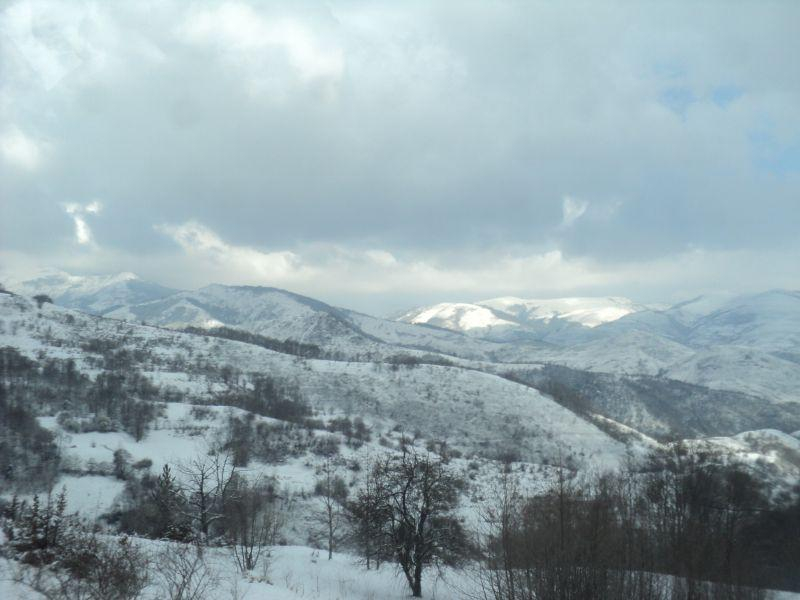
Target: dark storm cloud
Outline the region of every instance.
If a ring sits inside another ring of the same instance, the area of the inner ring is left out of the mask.
[[[2,11],[0,166],[3,201],[0,231],[5,262],[22,257],[86,270],[133,269],[169,283],[178,264],[189,285],[224,276],[311,290],[310,280],[357,289],[359,277],[384,282],[354,293],[378,295],[414,282],[425,294],[640,290],[641,274],[660,268],[651,285],[675,285],[687,270],[686,288],[703,280],[703,269],[731,271],[718,285],[732,285],[743,278],[734,268],[769,257],[775,277],[755,276],[760,285],[798,285],[792,263],[800,217],[800,71],[791,63],[800,51],[793,25],[800,17],[800,7],[792,3],[678,3],[658,5],[559,3],[154,3],[15,2]],[[80,215],[65,208],[98,201],[103,210]],[[90,241],[79,239],[77,216],[91,234]]]

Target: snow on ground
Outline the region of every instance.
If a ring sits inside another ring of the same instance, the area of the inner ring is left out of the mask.
[[[337,553],[328,561],[326,553],[305,546],[276,546],[271,549],[270,555],[249,574],[239,573],[227,549],[217,548],[206,552],[208,567],[216,576],[216,583],[207,596],[214,599],[273,600],[399,600],[410,597],[407,583],[392,565],[383,564],[379,570],[367,569],[352,555]],[[423,579],[423,597],[432,600],[461,600],[469,583],[462,574],[446,569],[438,576],[435,569],[429,569]],[[0,598],[7,600],[38,600],[43,596],[10,581],[15,565],[4,559],[0,559]],[[134,541],[157,560],[159,553],[171,551],[172,547],[169,543],[138,539]],[[154,571],[153,580],[143,593],[146,600],[162,600],[166,597],[162,583]]]
[[[54,489],[54,493],[60,493],[62,488],[66,490],[67,498],[67,513],[73,513],[77,512],[84,518],[95,519],[108,512],[115,500],[122,492],[124,488],[124,482],[112,477],[97,475],[62,475],[59,478]]]
[[[305,546],[276,546],[271,549],[267,558],[250,573],[240,574],[227,550],[218,548],[206,551],[207,568],[214,577],[213,587],[208,590],[207,598],[241,600],[399,600],[410,597],[408,586],[400,573],[391,565],[382,565],[379,570],[367,570],[352,554],[334,553],[331,560],[327,560],[327,554]],[[429,600],[462,600],[472,596],[478,589],[473,571],[469,567],[461,572],[446,568],[438,575],[434,569],[428,569],[423,576],[423,597]],[[15,564],[0,558],[0,598],[7,600],[40,600],[42,596],[12,581]],[[147,552],[157,566],[159,554],[174,551],[174,544],[149,540],[133,540]],[[150,583],[144,591],[143,600],[162,600],[166,597],[163,582],[154,568]],[[771,592],[767,600],[800,600],[800,594],[788,592]]]

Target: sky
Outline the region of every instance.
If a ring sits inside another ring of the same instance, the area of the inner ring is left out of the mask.
[[[196,288],[212,282],[276,286],[375,314],[438,301],[473,301],[496,296],[619,295],[646,302],[675,301],[706,292],[746,292],[800,285],[800,2],[542,2],[530,1],[374,2],[190,2],[186,1],[86,2],[6,1],[0,11],[0,271],[24,277],[53,267],[77,274],[108,274],[126,270],[171,287]]]

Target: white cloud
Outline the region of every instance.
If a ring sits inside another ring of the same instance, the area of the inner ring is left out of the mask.
[[[99,213],[102,209],[102,203],[96,200],[95,200],[85,206],[84,209],[87,213],[95,214]]]
[[[248,5],[237,2],[229,2],[214,8],[201,10],[191,13],[177,30],[181,38],[191,43],[211,45],[236,68],[245,70],[250,91],[270,91],[286,85],[285,81],[281,82],[276,74],[280,61],[286,60],[299,81],[307,83],[321,81],[335,84],[341,77],[344,69],[344,56],[341,48],[325,42],[309,25],[285,15],[277,16],[261,14]]]
[[[193,220],[180,225],[160,225],[155,228],[175,240],[192,260],[209,261],[212,272],[222,272],[228,282],[237,278],[242,282],[283,282],[295,280],[310,274],[297,255],[290,251],[264,252],[248,247],[231,245],[223,241],[217,234],[207,227]]]
[[[87,245],[93,241],[91,230],[85,220],[80,215],[74,215],[73,217],[74,221],[76,241],[82,245]]]
[[[0,151],[5,161],[19,168],[30,171],[36,170],[40,166],[43,156],[43,145],[24,133],[20,129],[13,127],[0,136]]]
[[[567,291],[579,286],[599,286],[614,280],[613,274],[590,261],[565,258],[559,249],[519,256],[503,255],[490,262],[483,258],[467,266],[449,266],[429,258],[402,260],[385,250],[375,249],[360,251],[334,245],[310,245],[299,251],[283,250],[266,252],[254,248],[227,243],[210,228],[196,221],[191,221],[178,225],[158,225],[156,229],[172,238],[183,250],[190,269],[208,281],[234,284],[291,285],[295,291],[312,295],[346,292],[363,294],[414,293],[485,294],[489,289],[508,293],[521,293],[535,289]]]
[[[582,200],[569,196],[564,196],[562,203],[562,221],[561,226],[564,228],[569,227],[586,212],[589,205],[589,201]]]
[[[410,3],[162,2],[117,3],[16,0],[0,13],[0,50],[4,64],[0,92],[0,168],[3,173],[0,230],[3,247],[63,262],[80,256],[82,270],[133,269],[151,259],[149,277],[172,285],[277,281],[315,296],[338,290],[345,306],[363,293],[468,295],[496,293],[623,293],[633,281],[681,284],[679,265],[690,265],[684,276],[698,287],[725,277],[741,285],[785,286],[797,266],[742,269],[735,261],[721,260],[709,270],[709,255],[683,255],[688,244],[754,253],[795,243],[786,255],[796,257],[798,170],[790,152],[780,155],[788,171],[772,175],[754,156],[754,141],[784,150],[800,132],[800,70],[791,68],[799,3],[750,4],[720,11],[721,2],[699,9],[678,5],[575,11],[550,3]],[[181,223],[190,215],[213,228],[212,237],[182,232],[183,244],[164,254],[150,223]],[[40,215],[52,205],[52,193],[82,202],[71,211],[69,248]],[[658,101],[670,86],[687,89],[697,100],[682,120]],[[711,99],[720,85],[742,90],[741,98],[723,108]],[[99,231],[97,193],[114,202],[114,216]],[[93,239],[103,239],[103,252],[68,252],[76,246],[93,249]],[[297,246],[297,240],[325,240],[330,246]],[[256,238],[278,253],[254,248]]]
[[[394,255],[387,251],[375,249],[365,252],[365,255],[375,263],[375,264],[386,267],[397,265],[397,260]]]
[[[697,248],[655,259],[608,263],[589,258],[567,257],[558,249],[540,251],[523,249],[514,254],[465,256],[459,265],[448,264],[431,256],[403,259],[383,249],[357,250],[337,245],[312,244],[295,250],[265,251],[229,243],[205,225],[191,221],[178,225],[163,225],[156,228],[177,242],[183,250],[183,256],[173,263],[172,272],[192,275],[191,285],[204,285],[211,282],[289,287],[292,291],[348,305],[360,297],[359,308],[369,309],[369,298],[391,298],[391,309],[401,308],[413,297],[419,302],[464,300],[503,295],[538,297],[581,294],[590,295],[631,295],[635,300],[645,295],[645,301],[678,301],[695,294],[728,289],[757,290],[767,286],[774,276],[753,277],[746,288],[732,275],[738,266],[755,273],[766,255],[737,251],[711,251]],[[779,283],[785,287],[796,287],[800,282],[795,275],[790,276],[792,263],[782,254],[767,259],[785,276]],[[161,281],[167,285],[178,285],[173,279]]]
[[[75,241],[81,245],[93,245],[94,243],[92,232],[86,220],[84,215],[89,214],[98,214],[102,209],[102,203],[96,200],[84,205],[77,203],[64,203],[63,207],[65,211],[73,220],[74,225]]]

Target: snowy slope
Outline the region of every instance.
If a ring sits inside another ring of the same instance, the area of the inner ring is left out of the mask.
[[[553,461],[560,451],[574,455],[576,461],[615,464],[624,454],[626,448],[593,425],[531,388],[511,382],[495,375],[465,368],[424,365],[409,368],[377,363],[306,360],[243,343],[194,335],[91,316],[50,305],[37,310],[34,303],[21,297],[0,294],[0,345],[12,345],[32,357],[43,351],[46,355],[74,358],[84,370],[87,357],[80,346],[95,338],[112,339],[126,348],[139,350],[164,359],[170,364],[208,361],[217,365],[230,365],[244,372],[265,373],[298,387],[303,397],[318,410],[340,411],[401,425],[408,431],[418,430],[427,439],[446,439],[468,451],[492,455],[508,449],[509,442],[525,459],[535,462]],[[195,372],[187,379],[172,371],[161,369],[148,374],[156,384],[170,385],[201,400],[211,399],[218,381]]]
[[[342,309],[348,320],[369,336],[379,339],[387,344],[408,348],[432,352],[438,352],[456,357],[479,360],[485,360],[494,353],[502,350],[503,345],[492,341],[470,338],[460,333],[430,325],[419,325],[383,319],[352,311]]]
[[[760,397],[780,402],[800,402],[800,365],[769,353],[742,346],[721,346],[711,349],[697,352],[685,360],[674,364],[666,373],[668,377],[717,389],[742,391]]]
[[[320,344],[328,347],[337,345],[359,347],[364,347],[379,340],[371,339],[348,321],[341,311],[315,300],[274,288],[210,285],[194,292],[180,292],[160,300],[128,306],[108,313],[107,317],[130,320],[143,321],[161,326],[179,328],[187,326],[212,327],[225,325],[280,339],[291,339],[296,341]]]
[[[275,288],[211,285],[199,290],[178,292],[142,281],[129,272],[107,277],[79,277],[60,272],[50,272],[14,285],[30,294],[42,292],[52,295],[57,304],[132,322],[145,322],[172,328],[228,326],[271,337],[316,344],[332,355],[359,360],[384,359],[400,353],[416,354],[435,353],[466,367],[469,361],[504,363],[557,364],[590,371],[622,374],[659,375],[715,389],[737,391],[762,398],[766,402],[796,401],[800,379],[800,292],[776,291],[744,296],[716,295],[698,297],[663,309],[649,308],[619,297],[528,300],[510,297],[490,299],[479,303],[446,303],[412,311],[396,320],[382,319],[325,304],[317,300]]]
[[[775,483],[774,493],[785,490],[795,484],[800,474],[800,440],[793,436],[773,429],[746,431],[731,437],[718,437],[699,440],[688,440],[684,442],[690,447],[719,452],[730,460],[749,466],[771,480]]]
[[[693,350],[681,344],[662,337],[649,335],[639,331],[629,331],[610,337],[605,337],[589,342],[565,348],[554,349],[547,357],[548,361],[583,370],[613,373],[657,375],[665,373],[672,365],[690,359],[694,354]]]
[[[171,328],[228,326],[283,340],[287,339],[316,344],[327,350],[351,356],[368,353],[385,356],[407,348],[430,352],[436,352],[473,359],[486,359],[497,345],[480,340],[474,340],[448,330],[380,319],[352,311],[331,306],[317,300],[276,288],[212,285],[193,292],[180,292],[160,300],[127,306],[107,313],[110,318],[149,323]]]
[[[780,351],[789,352],[800,358],[800,292],[794,291],[775,290],[759,294],[738,297],[726,303],[722,307],[699,319],[692,328],[691,341],[694,345],[704,347],[725,344],[740,345],[771,352]]]

